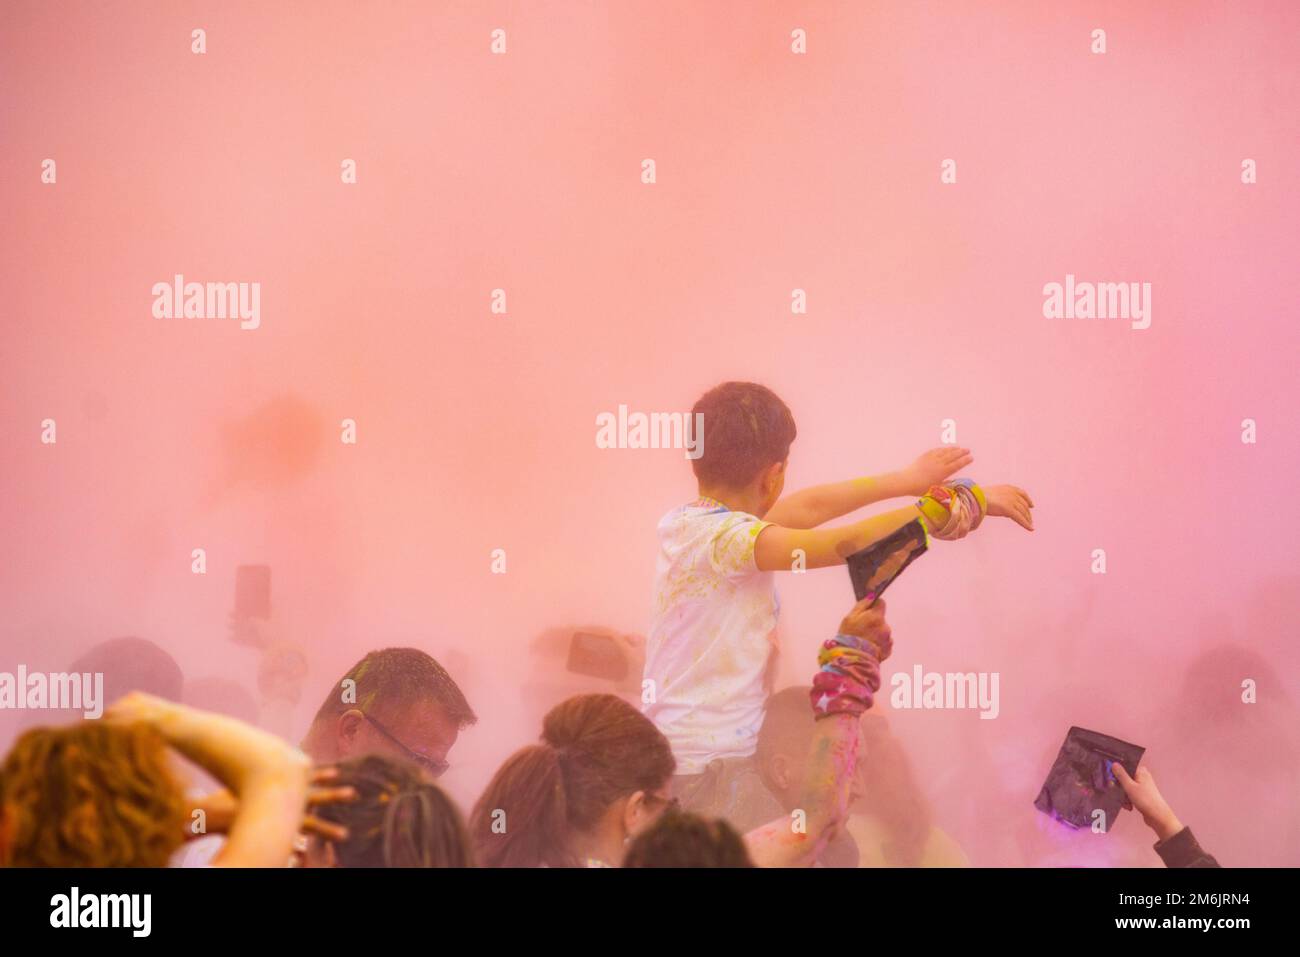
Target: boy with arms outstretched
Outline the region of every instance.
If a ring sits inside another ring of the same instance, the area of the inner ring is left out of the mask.
[[[691,420],[702,414],[702,455],[693,461],[700,497],[668,513],[657,526],[660,544],[652,622],[647,639],[645,678],[649,683],[645,712],[668,738],[678,765],[672,791],[688,811],[727,818],[742,833],[780,815],[784,810],[762,783],[753,759],[769,691],[779,604],[771,572],[842,564],[845,556],[920,518],[936,538],[959,538],[977,526],[985,515],[1006,516],[1032,531],[1031,500],[1012,485],[981,488],[966,480],[940,484],[974,460],[967,449],[939,447],[898,472],[815,487],[781,498],[789,450],[797,432],[789,408],[770,389],[753,383],[727,382],[712,389],[695,404]],[[846,525],[821,530],[817,526],[880,500],[919,495],[917,503]]]

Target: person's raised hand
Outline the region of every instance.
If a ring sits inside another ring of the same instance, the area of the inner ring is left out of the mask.
[[[881,662],[888,658],[892,650],[892,632],[885,618],[886,606],[883,599],[876,600],[874,594],[870,594],[855,604],[842,621],[839,628],[839,633],[859,637],[871,643],[876,652],[877,660]]]
[[[349,803],[357,799],[357,791],[351,785],[338,786],[336,782],[338,777],[338,768],[331,766],[317,766],[312,772],[307,799],[307,812],[302,823],[302,833],[315,834],[329,841],[342,841],[347,839],[349,835],[346,827],[321,818],[311,813],[313,809],[332,804]]]
[[[1147,825],[1155,832],[1159,840],[1165,840],[1182,830],[1183,826],[1157,788],[1153,775],[1146,767],[1139,767],[1134,779],[1119,762],[1114,762],[1111,767],[1115,778],[1125,792],[1128,806],[1138,811]]]
[[[177,707],[174,703],[144,692],[133,691],[124,695],[106,708],[103,718],[113,724],[124,724],[143,723],[156,727],[165,716]]]

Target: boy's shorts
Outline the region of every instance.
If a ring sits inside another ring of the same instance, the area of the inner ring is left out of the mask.
[[[786,811],[762,780],[754,757],[718,758],[708,763],[703,772],[690,775],[676,775],[671,779],[670,792],[684,810],[711,818],[724,818],[742,835],[773,820],[787,815]]]

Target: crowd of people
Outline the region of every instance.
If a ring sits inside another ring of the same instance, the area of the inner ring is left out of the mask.
[[[805,687],[785,689],[772,697],[756,762],[779,810],[767,824],[742,832],[729,819],[684,809],[670,791],[676,765],[668,740],[638,708],[616,694],[578,694],[547,713],[539,740],[506,760],[467,816],[436,782],[448,765],[448,730],[475,720],[458,686],[433,658],[413,648],[372,651],[349,672],[360,691],[355,705],[330,692],[300,747],[231,716],[198,709],[141,691],[125,694],[100,719],[29,730],[20,736],[0,766],[0,865],[23,867],[221,866],[226,867],[528,867],[962,866],[961,850],[929,824],[921,795],[882,717],[850,709],[818,720]],[[1156,849],[1169,866],[1214,866],[1163,799],[1146,767],[1133,778],[1116,765],[1117,780],[1158,839]],[[887,652],[889,633],[882,601],[870,608],[861,602],[839,629]],[[188,788],[169,752],[175,752],[207,774],[214,786],[203,794]]]
[[[796,429],[788,407],[769,389],[750,383],[723,383],[698,401],[703,454],[693,462],[700,495],[661,520],[654,611],[645,647],[640,694],[584,693],[556,701],[544,717],[537,741],[507,757],[471,808],[462,809],[438,784],[461,732],[478,718],[453,676],[427,652],[410,647],[370,651],[329,689],[300,743],[262,727],[242,696],[209,681],[183,696],[180,669],[156,645],[125,638],[93,648],[72,670],[103,673],[113,702],[100,719],[31,728],[17,739],[0,766],[0,865],[41,867],[198,866],[233,867],[635,867],[963,866],[964,854],[938,829],[887,720],[871,709],[894,644],[885,601],[873,591],[854,604],[819,645],[806,685],[775,690],[776,572],[841,565],[848,555],[916,521],[928,537],[955,542],[992,517],[1004,517],[1032,532],[1032,499],[1020,488],[951,477],[972,462],[969,450],[947,447],[928,452],[900,471],[783,495],[785,470]],[[1112,781],[1157,836],[1156,850],[1169,866],[1217,866],[1165,802],[1146,766],[1131,774],[1116,761]],[[824,529],[827,523],[878,501],[901,496],[916,502],[855,523]],[[203,789],[179,775],[175,754],[202,772]]]

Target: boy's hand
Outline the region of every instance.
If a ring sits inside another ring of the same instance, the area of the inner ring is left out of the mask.
[[[987,514],[991,516],[1008,517],[1027,530],[1033,531],[1033,523],[1031,511],[1034,505],[1028,494],[1020,488],[1009,485],[983,486],[987,504]]]
[[[902,471],[904,485],[908,494],[920,496],[925,494],[932,486],[941,484],[945,479],[974,462],[969,449],[950,446],[943,446],[925,452],[910,465]]]
[[[854,606],[841,622],[839,633],[865,639],[875,647],[878,661],[882,662],[888,658],[892,650],[892,635],[890,627],[885,620],[886,605],[883,599],[875,600],[874,595],[869,595]]]
[[[1112,766],[1112,772],[1126,794],[1128,805],[1141,813],[1144,821],[1156,834],[1159,840],[1166,840],[1182,830],[1183,826],[1159,791],[1153,777],[1146,767],[1138,767],[1136,780],[1116,761]]]

